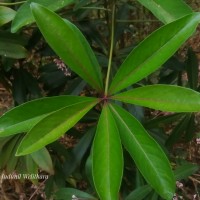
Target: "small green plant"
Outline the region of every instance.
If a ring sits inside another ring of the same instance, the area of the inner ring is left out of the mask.
[[[134,84],[141,80],[159,68],[163,63],[167,61],[195,30],[200,20],[200,14],[192,12],[185,4],[181,4],[184,9],[174,15],[172,12],[163,17],[158,11],[156,5],[150,5],[145,1],[140,0],[141,3],[145,5],[166,24],[154,32],[142,42],[135,47],[118,69],[113,78],[111,77],[114,42],[116,2],[113,1],[111,7],[112,14],[111,27],[111,38],[107,71],[104,78],[101,68],[90,46],[78,28],[68,20],[62,18],[44,6],[34,3],[30,5],[33,16],[37,25],[47,42],[56,53],[67,65],[71,70],[77,74],[95,90],[95,97],[79,96],[59,96],[42,98],[28,102],[17,107],[4,114],[0,119],[0,136],[3,137],[11,136],[15,134],[27,132],[22,139],[17,138],[12,141],[17,143],[16,150],[16,156],[22,156],[30,154],[34,157],[34,152],[42,152],[45,146],[55,141],[70,129],[90,111],[94,109],[99,111],[100,115],[97,125],[96,131],[92,145],[91,156],[93,181],[99,198],[102,200],[118,200],[123,171],[123,147],[130,154],[136,165],[148,184],[164,199],[171,200],[175,192],[175,178],[168,159],[162,149],[152,137],[147,132],[136,118],[122,106],[127,103],[170,112],[195,112],[200,111],[200,94],[193,90],[177,86],[162,85],[162,84],[139,87]],[[142,190],[152,191],[149,187],[145,186]],[[14,32],[16,29],[15,23],[12,28]],[[38,153],[37,155],[37,161],[39,164]],[[162,0],[159,5],[163,6]],[[128,200],[133,197],[127,197]]]

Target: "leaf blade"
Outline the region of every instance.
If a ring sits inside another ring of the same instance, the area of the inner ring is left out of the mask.
[[[73,195],[77,197],[77,199],[81,199],[82,200],[82,199],[97,200],[96,198],[89,194],[79,190],[72,188],[61,188],[57,191],[56,192],[54,196],[55,200],[71,199],[72,199],[72,197]]]
[[[177,86],[169,85],[161,85],[157,84],[159,85],[152,85],[141,87],[118,94],[113,96],[112,99],[119,100],[124,102],[138,105],[147,107],[164,111],[175,112],[195,112],[200,111],[200,93],[190,89]]]
[[[12,23],[11,30],[12,34],[13,33],[17,32],[20,28],[33,22],[34,22],[34,18],[31,12],[30,8],[30,4],[33,2],[38,3],[45,6],[53,11],[55,11],[70,4],[74,2],[74,0],[56,0],[58,1],[50,0],[29,0],[21,6],[18,10],[14,19]]]
[[[174,172],[176,180],[181,181],[179,180],[186,179],[197,171],[199,170],[199,165],[190,163],[185,162],[187,163],[182,164],[182,165],[177,167]]]
[[[85,38],[77,27],[76,27],[70,22],[66,20],[65,21],[59,16],[44,7],[43,7],[35,3],[31,3],[31,9],[37,24],[40,30],[48,43],[52,48],[69,67],[87,82],[94,88],[99,91],[103,91],[103,84],[102,77],[99,64],[91,48]],[[55,31],[50,31],[48,30],[57,30]],[[79,58],[81,54],[81,59]]]
[[[126,200],[143,200],[152,190],[152,188],[148,185],[143,185],[145,186],[141,186],[132,191],[125,199]]]
[[[54,169],[51,157],[47,149],[45,148],[39,150],[35,152],[34,152],[31,154],[30,155],[34,161],[42,170],[47,172],[52,175],[53,173],[54,175]]]
[[[167,3],[161,0],[148,0],[150,1],[142,0],[138,0],[141,4],[151,11],[159,20],[166,24],[167,23],[169,23],[188,14],[192,13],[192,10],[184,1],[180,0],[175,0],[177,1],[172,0],[168,0],[168,2]]]
[[[193,13],[182,18],[178,20],[164,26],[154,32],[142,42],[134,49],[132,51],[120,67],[111,84],[109,89],[109,93],[113,94],[139,81],[150,74],[161,66],[169,57],[173,55],[176,51],[192,34],[195,30],[200,20],[200,13]]]
[[[68,130],[74,126],[90,109],[98,103],[98,99],[92,99],[94,100],[90,100],[83,102],[77,103],[63,108],[47,116],[37,123],[25,136],[21,142],[19,146],[16,155],[18,155],[16,156],[29,154],[38,150],[42,148],[48,144],[56,140]]]
[[[92,167],[93,177],[95,185],[96,190],[99,195],[100,199],[114,200],[118,199],[118,194],[122,177],[123,162],[122,155],[121,143],[117,128],[115,122],[107,105],[105,105],[102,111],[97,128],[96,134],[93,142],[92,153]]]
[[[4,41],[0,41],[0,55],[5,57],[17,59],[26,58],[28,54],[28,52],[23,46],[19,44],[15,44],[10,42]]]
[[[126,111],[120,107],[116,105],[112,104],[110,107],[114,114],[113,116],[115,119],[120,133],[121,139],[123,144],[134,160],[137,166],[142,174],[146,180],[151,186],[151,187],[155,189],[157,193],[159,193],[164,199],[171,200],[175,191],[175,181],[174,176],[171,169],[170,164],[166,156],[163,151],[157,143],[150,137],[146,131],[138,121],[131,115]]]
[[[16,11],[15,11],[12,9],[8,7],[2,6],[0,6],[0,26],[1,26],[9,22],[15,17]]]
[[[94,98],[85,97],[73,96],[59,96],[57,97],[47,97],[31,101],[23,104],[17,107],[12,109],[0,117],[0,137],[2,137],[28,131],[37,123],[49,114],[63,108],[76,103],[91,100]]]

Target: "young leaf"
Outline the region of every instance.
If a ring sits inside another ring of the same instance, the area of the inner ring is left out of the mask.
[[[16,11],[15,11],[12,9],[8,7],[0,6],[0,26],[1,26],[9,22],[15,17]]]
[[[96,134],[93,142],[92,155],[92,165],[93,177],[96,189],[100,199],[114,200],[118,199],[118,194],[121,182],[122,177],[123,163],[123,159],[121,143],[117,127],[113,117],[107,105],[106,104],[103,108],[98,124]]]
[[[171,200],[175,191],[175,181],[173,173],[171,169],[170,164],[166,156],[160,146],[155,142],[153,138],[150,137],[146,131],[138,121],[129,113],[122,108],[116,105],[112,104],[109,109],[111,109],[120,133],[121,139],[123,144],[132,157],[141,173],[152,188],[154,188],[157,193],[165,199]]]
[[[154,32],[142,42],[133,50],[122,64],[120,68],[114,78],[109,89],[109,93],[113,94],[139,81],[153,72],[161,66],[169,57],[173,55],[176,51],[192,34],[196,28],[200,20],[200,13],[193,13],[182,18],[178,20],[164,26]]]
[[[113,99],[121,101],[128,103],[134,104],[147,107],[164,111],[175,112],[195,112],[200,111],[200,93],[190,89],[177,86],[167,85],[149,85],[151,86],[146,86],[137,88],[132,90],[115,95],[111,98]]]
[[[166,24],[176,20],[188,14],[192,13],[192,10],[184,1],[180,0],[168,0],[167,3],[165,1],[161,0],[147,0],[149,1],[143,0],[138,0],[141,4],[151,11],[159,20]]]
[[[31,9],[37,24],[40,30],[48,43],[61,59],[75,72],[93,87],[99,91],[102,91],[103,87],[102,77],[101,74],[100,67],[94,54],[91,48],[85,38],[82,34],[77,27],[74,26],[70,21],[64,20],[59,16],[51,11],[35,3],[31,3]]]
[[[74,0],[38,0],[29,0],[21,6],[18,10],[14,19],[12,23],[11,30],[11,32],[15,33],[16,32],[22,27],[31,23],[34,22],[34,18],[31,12],[30,8],[30,4],[33,2],[38,3],[48,8],[53,11],[55,11],[68,5],[74,2]]]
[[[75,96],[60,96],[56,97],[48,97],[35,100],[25,103],[17,107],[12,109],[3,115],[0,119],[0,137],[3,137],[23,132],[27,132],[28,131],[37,123],[51,113],[68,106],[94,99],[94,98],[83,97]]]
[[[56,140],[62,135],[76,124],[93,106],[98,103],[98,99],[92,99],[92,98],[87,101],[85,101],[73,104],[56,111],[49,115],[44,118],[33,127],[27,134],[23,139],[17,151],[17,156],[22,155],[29,154],[40,149],[46,145]]]
[[[49,173],[50,174],[54,174],[54,170],[52,160],[50,155],[46,148],[43,148],[38,151],[32,153],[31,156],[32,158],[35,162],[40,168],[40,169]]]

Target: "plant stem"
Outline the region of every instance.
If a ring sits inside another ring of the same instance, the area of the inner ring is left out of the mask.
[[[0,3],[0,6],[9,6],[21,4],[26,3],[26,1],[19,1],[21,2],[8,3]]]
[[[114,44],[114,32],[115,16],[115,3],[113,3],[112,12],[111,27],[111,37],[110,50],[109,55],[108,68],[106,77],[105,90],[105,96],[107,96],[108,92],[109,81],[111,69],[112,63],[113,50]]]

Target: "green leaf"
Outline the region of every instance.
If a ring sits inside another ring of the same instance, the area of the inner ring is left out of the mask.
[[[188,163],[186,163],[182,165],[177,168],[176,169],[174,172],[176,180],[186,179],[197,171],[198,171],[200,167],[199,166],[199,165]]]
[[[8,137],[4,137],[0,138],[0,151],[2,151],[2,149],[6,144],[12,137],[12,136]]]
[[[31,155],[31,154],[24,157],[20,157],[20,158],[24,158],[24,161],[26,165],[26,170],[27,174],[37,174],[39,169],[38,168],[37,164],[35,163],[31,156]],[[31,179],[32,183],[36,185],[38,183],[38,179],[35,179],[33,178]],[[24,174],[24,171],[23,172]]]
[[[152,190],[152,189],[149,185],[145,185],[140,187],[139,187],[130,193],[125,199],[126,200],[143,200]]]
[[[21,137],[20,136],[17,136],[13,137],[13,140],[11,140],[12,142],[8,143],[8,145],[5,146],[5,152],[3,152],[3,154],[6,158],[7,155],[7,160],[8,158],[5,169],[7,173],[13,173],[13,171],[15,171],[19,162],[20,158],[21,157],[16,157],[15,154],[18,146],[21,141]],[[13,150],[12,151],[10,155],[6,154],[9,150]],[[3,159],[1,159],[0,158],[1,162],[3,162]],[[15,139],[16,137],[17,139],[16,141]],[[13,144],[11,145],[10,145],[11,143]]]
[[[178,49],[192,34],[195,30],[200,20],[200,13],[195,13],[184,17],[178,20],[164,26],[154,32],[142,42],[133,50],[122,64],[114,78],[109,89],[109,93],[112,94],[117,92],[139,81],[147,76],[156,70],[174,54]]]
[[[93,178],[92,167],[92,154],[90,154],[87,159],[85,165],[85,172],[87,179],[89,182],[93,190],[95,190],[94,182]]]
[[[66,176],[71,174],[77,167],[81,162],[82,158],[83,158],[87,151],[90,146],[93,139],[96,128],[97,127],[93,127],[85,133],[83,137],[82,137],[78,143],[72,150],[70,153],[69,159],[68,160],[65,165],[66,171],[68,171],[64,174],[66,174]]]
[[[0,6],[0,26],[1,26],[11,21],[15,17],[16,11],[15,11],[12,9],[8,7]]]
[[[93,87],[99,91],[102,91],[103,87],[102,77],[101,74],[100,67],[94,54],[91,48],[85,38],[82,34],[79,29],[70,22],[66,20],[64,20],[60,17],[54,13],[44,7],[43,7],[35,3],[31,3],[31,9],[35,18],[37,24],[40,30],[48,43],[61,59],[75,72]]]
[[[177,141],[181,139],[183,134],[187,127],[191,117],[190,113],[189,115],[187,115],[182,119],[181,120],[172,131],[165,144],[168,148],[172,148],[172,147]]]
[[[132,90],[115,95],[111,98],[113,99],[121,101],[128,103],[134,104],[147,107],[164,111],[175,112],[195,112],[200,111],[200,93],[190,89],[177,86],[167,85],[149,85],[151,86],[146,86],[137,88]]]
[[[116,124],[112,115],[107,105],[104,105],[98,124],[96,134],[93,142],[92,155],[92,168],[93,176],[95,187],[100,198],[101,199],[110,200],[114,200],[118,199],[118,195],[120,187],[122,177],[123,165],[123,159],[121,143],[118,130]]]
[[[141,4],[151,11],[158,19],[164,23],[169,23],[178,19],[188,14],[192,13],[192,10],[184,1],[180,0],[169,0],[166,2],[162,0],[138,0]]]
[[[15,160],[16,159],[11,156],[13,156],[15,152],[13,152],[17,143],[18,143],[19,139],[19,138],[17,135],[16,137],[12,137],[9,141],[8,140],[1,150],[0,155],[0,169],[1,169],[5,168],[10,159],[11,159]]]
[[[26,135],[23,139],[17,151],[17,156],[22,155],[29,154],[42,148],[46,145],[56,140],[62,135],[76,124],[88,111],[98,103],[98,99],[89,98],[87,101],[79,102],[76,103],[65,107],[52,113],[52,114],[48,115],[36,124]]]
[[[144,125],[145,128],[150,129],[154,128],[163,127],[167,124],[171,124],[171,123],[180,119],[185,116],[184,115],[183,113],[174,113],[176,114],[172,114],[164,116],[158,117],[148,120],[145,121],[143,125]]]
[[[35,162],[40,168],[40,169],[49,173],[50,174],[54,174],[54,169],[51,157],[49,153],[46,148],[43,148],[37,151],[32,153],[31,156],[32,158]]]
[[[116,105],[112,104],[110,107],[112,111],[118,127],[120,134],[122,142],[125,147],[130,154],[141,173],[152,188],[161,196],[165,199],[171,200],[175,191],[175,181],[173,173],[171,169],[170,164],[166,156],[160,146],[156,143],[154,139],[150,137],[146,131],[138,121],[129,113],[122,108]]]
[[[96,198],[89,194],[73,188],[62,188],[58,190],[55,194],[54,199],[57,200],[71,200],[73,195],[78,199],[82,200],[82,198],[86,200],[88,199],[89,200],[97,200]]]
[[[23,46],[27,45],[28,43],[28,38],[25,36],[21,34],[14,34],[9,32],[11,31],[7,30],[8,31],[4,30],[0,30],[0,37],[2,40],[3,41],[7,43],[16,44]]]
[[[48,97],[35,100],[25,103],[17,107],[12,109],[3,115],[0,119],[0,137],[3,137],[23,132],[27,132],[28,131],[37,123],[51,113],[63,108],[69,106],[82,102],[88,101],[90,100],[94,100],[94,98],[83,97],[75,96],[59,96],[55,97]]]
[[[0,55],[6,57],[17,59],[25,58],[26,57],[28,53],[27,51],[22,45],[8,42],[4,41],[0,41]]]
[[[53,11],[55,11],[68,5],[74,2],[74,0],[38,0],[29,0],[21,6],[18,10],[16,15],[12,23],[11,30],[11,32],[15,33],[16,32],[22,27],[31,23],[35,21],[30,9],[30,4],[33,2],[38,3],[48,8]]]
[[[192,113],[191,115],[185,131],[185,135],[184,136],[186,141],[188,142],[190,141],[195,137],[196,133],[196,113]]]
[[[190,49],[188,49],[188,53],[187,54],[188,58],[186,64],[186,68],[188,79],[189,87],[192,89],[196,90],[198,85],[198,76],[199,66],[197,57],[195,53]]]

